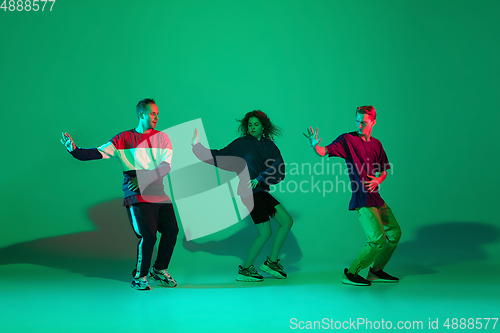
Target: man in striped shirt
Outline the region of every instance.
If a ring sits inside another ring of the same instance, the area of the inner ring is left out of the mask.
[[[172,147],[168,135],[155,129],[159,116],[158,107],[153,99],[143,99],[137,104],[136,109],[139,122],[136,128],[119,133],[108,142],[97,148],[84,149],[77,147],[68,133],[63,133],[61,141],[71,155],[82,161],[101,159],[117,158],[121,163],[123,169],[124,179],[122,187],[124,194],[124,202],[130,222],[139,241],[137,248],[137,260],[133,275],[131,287],[137,290],[151,290],[147,279],[148,275],[153,279],[168,287],[174,287],[178,284],[169,274],[167,270],[176,242],[178,231],[178,227],[171,200],[165,193],[163,185],[163,179],[171,169]],[[156,240],[157,230],[161,235],[157,257],[154,265],[150,268],[151,259]]]

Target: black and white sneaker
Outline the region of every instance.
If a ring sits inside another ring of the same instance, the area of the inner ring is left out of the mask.
[[[263,276],[258,273],[253,265],[252,265],[247,268],[243,268],[240,264],[238,274],[236,279],[237,281],[252,282],[259,282],[263,281]]]
[[[134,289],[137,290],[151,290],[151,288],[148,281],[146,276],[138,278],[133,278],[133,280],[130,286]]]
[[[343,280],[342,278],[342,283],[350,285],[361,286],[370,286],[371,282],[365,279],[358,274],[354,274],[350,273],[348,269],[346,267],[344,270]]]
[[[271,261],[269,257],[267,257],[267,259],[264,264],[262,264],[259,269],[279,279],[284,279],[288,276],[287,275],[282,266],[279,259],[278,258],[276,262]]]
[[[158,271],[157,271],[154,267],[150,269],[149,276],[153,279],[160,282],[163,286],[168,287],[176,287],[177,283],[173,277],[168,273],[166,269]]]
[[[399,282],[399,278],[390,275],[384,272],[383,270],[373,271],[371,267],[370,268],[369,273],[367,277],[367,280],[373,282],[395,283]]]

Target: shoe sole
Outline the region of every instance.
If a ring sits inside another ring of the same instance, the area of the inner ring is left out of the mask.
[[[372,284],[370,283],[366,284],[364,283],[360,283],[354,282],[350,280],[345,277],[342,279],[342,283],[347,285],[360,286],[369,286]]]
[[[400,281],[398,280],[393,280],[377,279],[366,279],[372,283],[397,283]]]
[[[273,270],[267,266],[263,264],[260,266],[260,270],[261,270],[279,279],[286,279],[286,276],[284,276],[280,273]]]
[[[146,288],[140,288],[139,286],[135,286],[131,284],[130,287],[135,290],[142,291],[146,291],[151,290],[151,287],[149,286]]]
[[[263,278],[261,279],[251,277],[240,275],[239,274],[236,278],[237,281],[246,282],[262,282],[263,280]]]
[[[173,288],[177,286],[177,283],[173,284],[173,285],[166,281],[162,279],[150,274],[149,276],[154,280],[160,282],[163,286],[168,287],[169,287]]]

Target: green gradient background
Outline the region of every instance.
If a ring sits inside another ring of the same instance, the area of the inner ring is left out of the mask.
[[[3,140],[0,248],[45,238],[96,230],[87,212],[97,205],[121,197],[121,170],[116,161],[82,163],[71,158],[59,142],[61,130],[69,132],[80,147],[100,146],[116,133],[136,126],[135,103],[145,97],[155,97],[160,111],[159,130],[201,117],[212,148],[223,147],[236,137],[236,119],[253,109],[263,109],[285,133],[276,141],[287,163],[316,163],[320,161],[309,149],[302,133],[309,126],[319,127],[325,145],[342,133],[354,130],[354,107],[372,103],[379,113],[373,135],[382,141],[394,169],[382,187],[382,196],[392,207],[404,231],[402,243],[418,241],[419,232],[438,225],[449,240],[455,237],[467,247],[467,237],[445,228],[448,223],[472,223],[498,233],[498,143],[499,41],[498,1],[235,1],[57,1],[52,12],[0,12],[0,107],[3,117]],[[326,262],[345,267],[365,240],[355,214],[347,211],[350,193],[277,193],[277,197],[295,218],[293,230],[303,256],[297,267],[304,270]],[[500,249],[498,236],[482,243],[480,230],[477,247],[482,254],[472,265],[482,272],[498,272]],[[182,229],[172,265],[239,264],[237,260],[200,253],[192,256],[182,248]],[[307,175],[287,176],[287,182],[311,179]]]

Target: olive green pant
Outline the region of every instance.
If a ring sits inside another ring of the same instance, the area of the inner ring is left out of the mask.
[[[401,235],[401,229],[392,212],[388,205],[385,203],[383,207],[367,207],[357,208],[360,222],[365,232],[367,239],[366,245],[353,262],[349,269],[350,273],[357,274],[361,270],[373,264],[373,269],[383,269],[390,259],[399,242]]]

